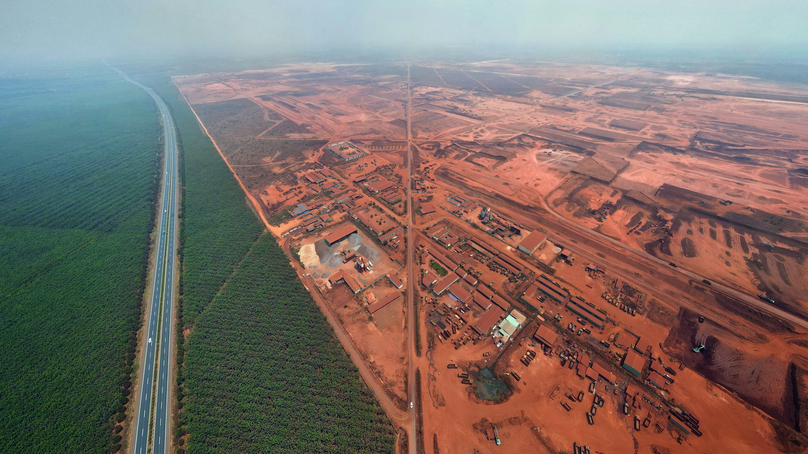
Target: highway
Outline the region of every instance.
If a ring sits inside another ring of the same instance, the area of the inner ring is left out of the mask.
[[[410,410],[409,447],[409,452],[413,454],[417,453],[417,444],[418,408],[419,404],[416,391],[415,366],[416,356],[415,345],[416,323],[420,322],[416,318],[414,295],[415,291],[414,252],[412,189],[411,115],[410,67],[408,63],[407,92],[407,105],[406,109],[407,121],[407,176],[406,180],[407,188],[406,193],[407,203],[407,302],[408,352],[409,356],[408,373],[408,393],[410,404]]]
[[[135,81],[118,71],[126,80],[147,92],[157,105],[165,132],[165,156],[161,210],[158,225],[157,252],[151,279],[152,289],[146,320],[146,331],[143,339],[145,347],[142,357],[141,380],[138,390],[140,394],[137,400],[134,444],[131,451],[136,454],[144,454],[148,452],[163,454],[169,452],[171,368],[174,300],[176,275],[177,203],[177,158],[178,150],[173,119],[165,102],[150,88]],[[150,439],[153,440],[153,449],[149,449]]]

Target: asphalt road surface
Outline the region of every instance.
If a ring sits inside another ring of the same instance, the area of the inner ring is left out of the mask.
[[[410,404],[409,412],[411,418],[409,432],[409,453],[415,454],[418,448],[417,443],[418,407],[415,374],[415,362],[416,358],[415,343],[416,323],[418,323],[415,312],[414,289],[415,276],[414,269],[414,250],[412,188],[411,178],[412,174],[411,125],[411,101],[410,78],[410,68],[408,64],[407,91],[407,175],[406,181],[407,187],[406,193],[407,197],[407,281],[408,347],[409,356],[408,375],[408,393]]]
[[[165,167],[160,218],[158,225],[157,253],[152,280],[152,292],[146,321],[145,350],[142,360],[140,394],[136,410],[136,430],[132,452],[136,454],[146,454],[149,450],[152,414],[154,408],[153,447],[150,452],[157,454],[168,453],[170,406],[171,370],[174,294],[175,283],[177,204],[177,144],[173,119],[165,102],[151,89],[131,79],[119,71],[124,78],[147,92],[155,101],[163,124],[165,136]],[[153,385],[156,379],[156,393]]]

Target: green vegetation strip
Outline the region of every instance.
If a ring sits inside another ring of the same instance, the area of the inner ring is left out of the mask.
[[[0,129],[0,223],[0,348],[3,352],[0,374],[0,452],[114,452],[120,448],[119,422],[128,401],[147,268],[150,238],[159,183],[160,127],[152,98],[107,68],[80,68],[81,77],[63,76],[72,69],[62,69],[58,78],[2,81],[0,87],[3,100]]]
[[[174,437],[188,436],[188,441],[181,449],[193,453],[216,452],[358,452],[375,453],[394,452],[395,432],[321,313],[291,267],[287,257],[268,233],[261,236],[262,226],[246,204],[244,194],[174,86],[169,81],[156,79],[142,81],[156,89],[171,107],[181,138],[181,173],[185,190],[182,201],[180,310],[178,332],[190,329],[188,339],[178,338],[177,408],[181,410]]]
[[[327,322],[289,264],[287,258],[268,233],[256,244],[223,289],[199,318],[188,344],[186,356],[186,381],[189,397],[186,412],[192,415],[189,419],[189,452],[347,452],[381,453],[394,451],[394,430],[337,340]]]

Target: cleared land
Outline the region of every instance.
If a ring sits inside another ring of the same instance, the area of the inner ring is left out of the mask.
[[[808,113],[805,86],[709,73],[690,74],[641,68],[499,61],[449,64],[428,61],[412,66],[413,194],[417,206],[430,208],[415,217],[416,273],[395,279],[416,280],[419,322],[415,329],[425,356],[399,358],[400,350],[354,341],[392,401],[406,394],[406,384],[393,378],[407,360],[421,371],[419,448],[427,452],[494,450],[493,425],[508,449],[550,453],[570,449],[574,441],[604,452],[707,452],[723,449],[735,452],[796,452],[808,443],[805,404],[808,334],[806,291],[808,138],[801,121]],[[179,77],[175,80],[270,223],[272,233],[303,249],[289,249],[289,258],[313,274],[315,298],[325,298],[352,339],[372,339],[407,316],[394,304],[386,319],[370,313],[371,302],[395,292],[390,285],[368,279],[361,260],[344,254],[332,266],[359,277],[361,285],[330,281],[315,253],[319,244],[345,220],[356,224],[364,241],[372,240],[404,268],[406,214],[398,198],[406,185],[406,67],[391,65],[295,65],[265,70]],[[248,115],[262,124],[244,132],[213,112],[225,104],[238,119]],[[349,139],[366,154],[348,161],[322,145]],[[528,233],[536,230],[548,239],[530,253],[517,249]],[[532,336],[540,324],[559,336],[543,353],[541,340]],[[590,381],[604,402],[592,411]],[[637,368],[638,376],[622,366],[627,352]],[[586,405],[566,397],[584,390]],[[258,147],[256,139],[279,142]],[[596,412],[591,426],[585,417]]]

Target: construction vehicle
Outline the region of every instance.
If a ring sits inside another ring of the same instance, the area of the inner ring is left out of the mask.
[[[704,344],[700,345],[700,346],[693,349],[693,352],[697,353],[701,353],[704,350],[705,346]]]
[[[493,426],[493,428],[495,436],[496,445],[501,445],[501,441],[498,435],[498,431],[496,426]]]
[[[762,300],[768,302],[772,304],[775,304],[775,300],[771,299],[766,293],[762,293],[757,296]]]

